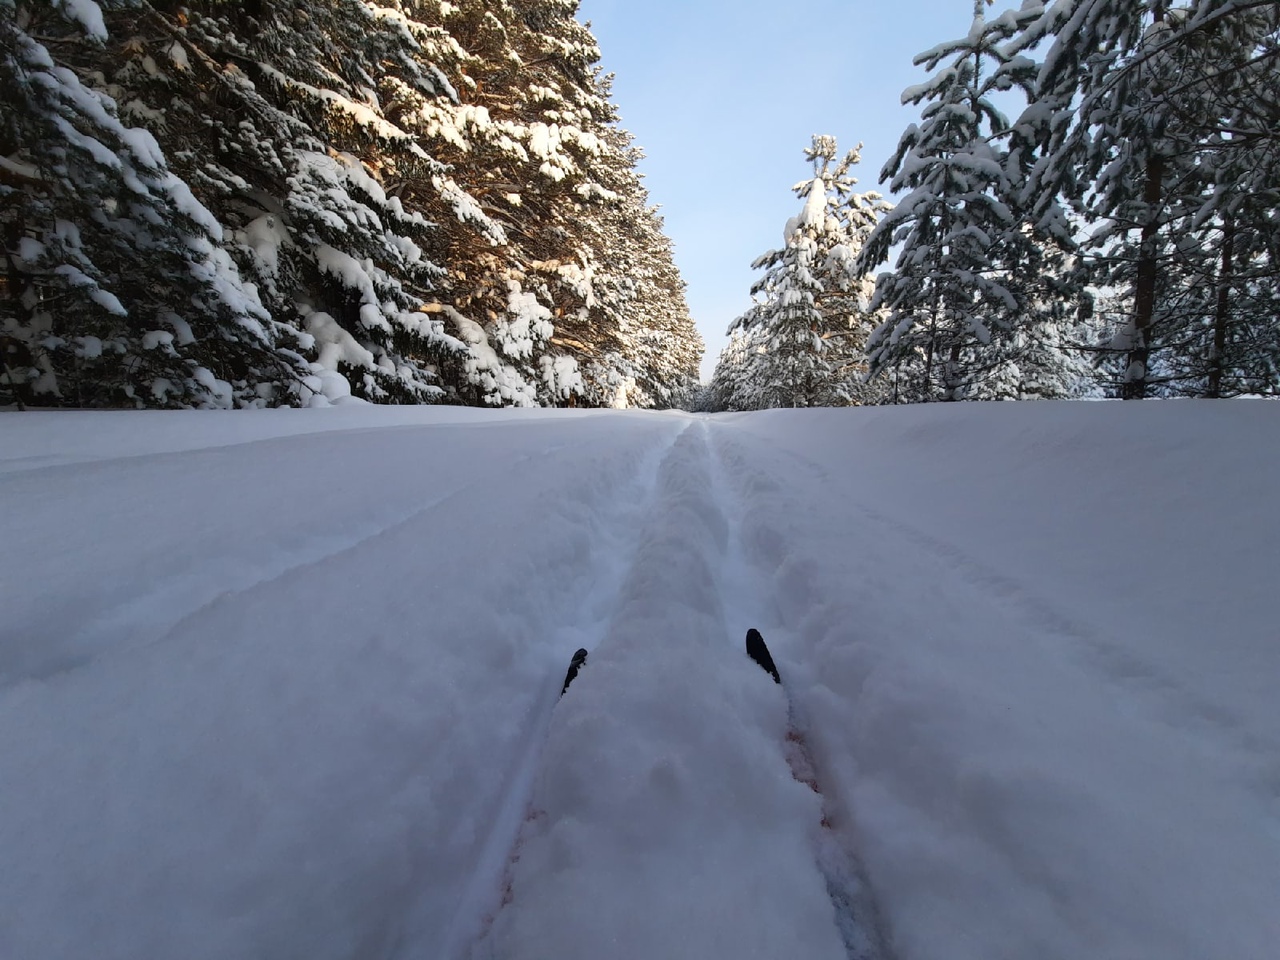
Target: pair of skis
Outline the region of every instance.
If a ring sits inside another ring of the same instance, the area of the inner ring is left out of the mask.
[[[835,921],[850,960],[882,960],[888,953],[874,901],[857,858],[838,836],[832,824],[831,802],[822,789],[803,725],[796,720],[796,708],[761,633],[754,627],[747,631],[745,643],[747,655],[782,687],[787,696],[789,721],[784,750],[790,771],[794,779],[811,789],[821,800],[820,830],[816,841],[815,860],[825,880],[828,894],[835,912]],[[578,675],[588,656],[587,649],[579,649],[573,654],[561,692],[561,697]]]
[[[748,655],[770,675],[776,683],[781,684],[780,675],[762,636],[756,628],[750,628],[747,633],[745,642]],[[587,660],[588,652],[585,648],[580,648],[573,655],[562,687],[561,696],[565,693]]]

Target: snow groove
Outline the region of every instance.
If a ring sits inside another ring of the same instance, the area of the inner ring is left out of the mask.
[[[812,848],[812,833],[822,817],[820,798],[789,774],[785,758],[787,700],[740,651],[727,642],[739,630],[725,610],[742,599],[726,575],[732,536],[705,422],[684,431],[660,466],[656,491],[597,649],[553,716],[511,875],[511,898],[470,960],[597,959],[788,957],[835,960],[848,955],[832,916],[831,900]]]
[[[250,448],[270,449],[276,457],[324,448],[338,441],[361,439],[361,453],[379,448],[378,441],[412,436],[423,428],[397,425],[366,431],[331,430],[321,434],[275,437],[183,451],[96,460],[79,469],[99,478],[104,489],[120,483],[143,484],[183,472],[193,461],[204,465],[213,480],[244,489],[245,511],[252,519],[239,529],[222,525],[210,530],[200,524],[202,497],[183,498],[177,491],[164,498],[140,498],[128,504],[94,498],[73,506],[86,521],[101,510],[122,525],[131,519],[155,528],[157,547],[145,556],[115,558],[120,565],[138,567],[137,575],[114,590],[103,576],[93,582],[102,599],[70,609],[66,625],[46,615],[13,618],[0,629],[0,689],[28,680],[44,681],[75,672],[108,657],[139,651],[170,639],[214,607],[348,556],[438,513],[475,489],[474,477],[439,485],[428,500],[406,483],[383,503],[372,497],[361,503],[346,502],[340,486],[324,491],[278,488],[277,494],[297,502],[264,506],[262,499],[261,470],[243,468]],[[16,500],[40,488],[43,479],[27,474],[2,478]],[[7,518],[4,536],[30,535],[21,516]],[[110,555],[114,531],[107,533],[90,549]],[[514,459],[517,467],[545,457],[549,451],[539,450]],[[36,643],[8,644],[5,633],[25,634]],[[587,447],[590,441],[556,444],[555,449]],[[312,486],[323,488],[323,477],[317,476]],[[264,464],[272,458],[253,450]],[[373,481],[371,492],[383,492]],[[272,537],[261,531],[274,528]]]
[[[788,707],[786,761],[792,776],[820,798],[820,818],[812,838],[815,861],[823,876],[833,914],[848,960],[887,960],[892,956],[883,918],[856,847],[854,831],[832,778],[824,773],[810,746],[809,721],[784,665],[781,674]],[[784,494],[783,488],[765,473],[752,467],[741,448],[720,434],[714,446],[715,461],[712,473],[718,499],[729,511],[730,531],[724,590],[735,599],[743,627],[730,638],[740,647],[747,625],[780,623],[777,577],[763,578],[759,571],[763,568],[777,572],[790,553],[787,535],[761,518],[769,515],[754,501]],[[787,645],[788,629],[771,627],[766,637],[776,658]],[[814,470],[819,479],[826,480],[825,471]]]
[[[46,664],[89,625],[180,576],[241,569],[247,589],[222,595],[160,642],[55,678],[0,687],[1,954],[4,958],[438,960],[454,919],[478,918],[468,885],[499,898],[508,850],[495,819],[527,826],[507,905],[473,955],[511,960],[847,960],[849,953],[822,869],[823,837],[849,838],[866,868],[900,960],[1077,960],[1082,957],[1273,960],[1280,937],[1280,804],[1276,558],[1280,518],[1273,506],[1280,422],[1265,404],[1013,404],[758,412],[685,427],[683,414],[500,415],[374,408],[232,415],[67,413],[13,425],[3,455],[200,447],[184,454],[3,475],[0,660]],[[355,537],[466,484],[470,490],[424,518],[263,585],[248,577],[325,538]],[[796,707],[741,651],[746,626],[763,630]],[[215,440],[264,434],[284,424],[309,432],[344,423],[366,429],[206,450]],[[596,646],[582,677],[553,708],[569,650]],[[805,755],[786,756],[788,728],[804,735]],[[409,416],[421,425],[404,433],[380,428]],[[139,603],[137,636],[157,623]]]
[[[406,514],[380,520],[340,534],[321,534],[306,539],[291,549],[248,563],[207,564],[157,582],[145,592],[117,605],[67,640],[68,649],[55,658],[20,669],[7,669],[2,676],[5,683],[20,679],[45,680],[90,666],[102,656],[117,656],[161,643],[220,601],[270,586],[286,578],[346,555],[424,518],[443,507],[469,488],[464,484],[421,505]]]
[[[570,653],[579,646],[592,650],[597,645],[638,551],[644,520],[652,508],[662,470],[689,424],[645,455],[632,478],[601,511],[593,534],[599,554],[597,575],[579,603],[577,616],[569,618],[558,631],[565,654],[563,662],[556,661],[550,668],[534,705],[527,716],[521,746],[489,821],[492,825],[456,906],[438,956],[444,960],[466,957],[486,934],[509,894],[511,865],[519,845],[521,829],[533,813],[531,797],[554,709],[558,701]]]
[[[908,523],[865,506],[858,508],[865,517],[946,566],[959,580],[973,587],[1025,628],[1030,636],[1039,638],[1048,655],[1059,655],[1062,647],[1058,640],[1068,641],[1090,668],[1108,682],[1124,688],[1140,702],[1149,703],[1154,713],[1170,722],[1186,724],[1193,719],[1202,733],[1210,733],[1216,747],[1223,743],[1245,754],[1273,755],[1280,751],[1280,743],[1257,735],[1242,718],[1222,705],[1211,704],[1150,659],[1143,659],[1122,648],[1108,632],[1068,614],[1018,580],[991,568],[954,544]]]

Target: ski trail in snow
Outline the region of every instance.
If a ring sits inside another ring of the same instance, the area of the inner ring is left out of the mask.
[[[525,821],[511,875],[511,899],[471,954],[472,960],[598,960],[631,960],[801,956],[809,960],[830,960],[847,956],[809,839],[821,815],[817,797],[790,776],[785,760],[786,700],[740,650],[730,648],[724,570],[730,528],[712,473],[713,460],[705,421],[684,431],[660,466],[656,499],[644,515],[638,548],[632,552],[598,649],[553,717],[531,799],[537,815]]]
[[[823,775],[808,742],[809,723],[802,706],[797,702],[783,668],[782,682],[788,705],[788,726],[786,736],[786,759],[792,776],[815,793],[821,802],[821,818],[813,833],[814,859],[822,873],[833,910],[833,918],[849,960],[887,960],[891,955],[882,917],[860,859],[839,797],[834,793],[830,778]],[[743,545],[744,521],[750,508],[748,502],[753,494],[774,495],[782,490],[779,484],[753,467],[728,442],[712,442],[713,459],[711,471],[715,499],[722,505],[729,522],[729,536],[721,583],[726,608],[734,610],[740,619],[731,626],[729,640],[739,651],[748,626],[765,625],[765,641],[772,644],[774,655],[785,646],[789,635],[777,602],[777,584],[762,582]],[[787,550],[785,537],[771,531],[764,535],[757,531],[761,541],[754,548],[777,565]]]
[[[850,960],[886,960],[891,956],[882,916],[844,815],[843,808],[832,788],[830,778],[820,773],[807,737],[808,723],[801,708],[788,689],[789,727],[787,736],[788,762],[793,776],[812,790],[821,800],[822,818],[815,839],[816,862],[823,874],[834,911],[834,920]]]
[[[525,737],[490,820],[491,826],[459,898],[438,956],[443,960],[459,960],[468,956],[474,945],[485,936],[508,895],[509,871],[519,845],[521,831],[532,813],[531,798],[554,709],[558,703],[570,652],[580,646],[592,651],[596,645],[639,548],[642,530],[656,494],[659,475],[679,440],[692,424],[687,424],[666,442],[647,455],[632,482],[617,491],[615,499],[600,510],[603,522],[595,537],[609,548],[605,554],[613,563],[603,563],[605,571],[581,601],[577,623],[565,623],[559,631],[564,641],[565,658],[551,667],[543,688],[528,717]],[[411,936],[405,942],[412,945],[419,939]],[[583,670],[584,677],[590,669],[590,658]]]
[[[366,525],[353,532],[340,535],[315,535],[295,548],[247,565],[210,563],[159,583],[150,590],[117,606],[70,638],[64,655],[38,666],[4,675],[5,683],[19,679],[45,680],[89,666],[101,657],[137,650],[159,643],[221,599],[270,585],[294,573],[344,555],[432,513],[469,488],[465,484],[393,518]]]
[[[551,714],[559,698],[564,672],[554,667],[546,676],[537,700],[528,715],[526,731],[516,765],[509,775],[491,820],[491,826],[478,857],[463,889],[440,953],[441,960],[463,957],[470,944],[483,935],[500,905],[503,881],[522,826],[529,813],[529,801]]]
[[[1125,649],[1107,629],[1081,619],[1078,612],[1065,612],[1061,605],[1043,597],[1023,580],[982,561],[956,543],[925,530],[914,523],[864,503],[852,503],[851,507],[866,521],[903,544],[937,561],[946,571],[1027,627],[1027,636],[1041,642],[1049,653],[1056,656],[1063,647],[1056,641],[1065,640],[1092,672],[1150,705],[1152,712],[1166,722],[1189,726],[1188,717],[1196,721],[1196,732],[1244,754],[1275,755],[1278,741],[1260,736],[1239,716],[1223,705],[1209,703],[1148,658],[1142,658]],[[831,478],[825,466],[792,450],[775,449],[774,453],[823,484]]]
[[[91,666],[101,658],[143,649],[163,642],[221,600],[256,590],[356,551],[407,526],[419,522],[473,489],[473,483],[462,483],[427,501],[353,525],[341,534],[321,532],[303,536],[297,544],[264,557],[248,558],[242,556],[210,557],[196,567],[152,583],[147,590],[111,607],[58,645],[60,649],[39,653],[39,660],[6,664],[0,672],[0,688],[24,680],[44,681]],[[517,459],[517,465],[547,454],[549,449]],[[398,426],[381,428],[381,432],[410,429]],[[585,444],[556,444],[553,450]]]
[[[1209,731],[1238,751],[1258,755],[1275,755],[1280,748],[1280,743],[1257,735],[1245,721],[1224,706],[1209,703],[1148,658],[1141,658],[1123,648],[1109,632],[1062,610],[1021,581],[982,562],[957,545],[905,521],[861,505],[858,511],[868,520],[918,550],[936,559],[960,580],[1006,611],[1012,619],[1026,624],[1028,636],[1039,639],[1053,653],[1061,647],[1056,641],[1065,639],[1093,671],[1152,705],[1156,714],[1173,723],[1187,724],[1188,718],[1199,721],[1201,732]]]

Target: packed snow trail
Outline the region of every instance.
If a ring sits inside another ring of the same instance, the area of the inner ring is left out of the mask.
[[[440,960],[451,960],[464,956],[478,937],[486,933],[508,892],[509,859],[530,808],[535,776],[552,714],[564,681],[565,662],[559,660],[551,667],[535,710],[525,720],[526,740],[519,752],[519,759],[490,819],[489,835],[469,875],[442,941],[429,928],[405,939],[405,956],[417,955],[421,942],[440,942]],[[638,548],[639,524],[655,494],[661,470],[676,438],[651,452],[639,465],[635,475],[619,485],[611,528],[596,531],[603,542],[595,546],[607,550],[590,590],[578,599],[578,611],[573,621],[558,625],[558,636],[577,636],[589,649],[594,646],[628,569],[627,560]]]
[[[845,957],[864,934],[902,960],[1076,960],[1080,957],[1271,960],[1280,937],[1280,798],[1279,512],[1280,416],[1274,403],[1004,404],[761,413],[730,417],[369,408],[217,414],[33,414],[0,418],[0,786],[0,956],[30,959],[160,957],[337,960],[479,957]],[[788,697],[742,651],[747,626],[768,638],[808,753],[795,773],[787,761]],[[554,701],[569,654],[583,646],[593,653],[563,701]]]
[[[791,775],[819,796],[821,828],[813,831],[814,860],[823,876],[834,918],[849,960],[885,960],[893,955],[881,911],[857,849],[857,837],[848,808],[829,773],[818,768],[810,742],[810,725],[806,710],[798,700],[791,676],[776,679],[786,692],[788,714],[784,750]],[[723,568],[722,589],[747,623],[770,623],[783,643],[792,635],[778,624],[777,571],[784,558],[778,552],[787,541],[781,532],[761,524],[762,514],[769,511],[771,498],[786,494],[787,484],[743,456],[743,443],[722,429],[716,435],[713,477],[717,500],[726,505],[730,524],[726,562]]]
[[[845,956],[823,877],[815,862],[810,839],[821,818],[817,797],[789,774],[785,756],[787,700],[741,652],[739,629],[729,620],[719,584],[729,537],[728,523],[714,493],[706,426],[699,424],[683,433],[661,466],[656,499],[646,516],[640,543],[601,641],[554,715],[512,877],[511,901],[472,958],[585,960],[605,956],[625,960],[766,956],[842,960]]]

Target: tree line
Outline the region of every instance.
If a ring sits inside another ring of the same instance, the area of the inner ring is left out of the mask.
[[[848,172],[857,152],[837,162],[834,140],[817,136],[807,153],[816,175],[796,188],[804,210],[787,225],[785,248],[761,256],[751,309],[735,321],[704,404],[711,409],[975,399],[1099,396],[1127,398],[1273,396],[1280,391],[1280,8],[1269,0],[1062,0],[1030,3],[988,19],[983,0],[976,0],[969,33],[918,55],[929,79],[905,91],[903,101],[921,106],[920,121],[909,126],[879,178],[900,199],[890,210],[877,193],[853,193]]]
[[[374,402],[666,406],[682,404],[694,389],[702,350],[662,221],[635,168],[641,153],[620,125],[594,37],[576,18],[577,0],[0,0],[0,221],[5,259],[0,292],[0,404],[155,407],[304,405],[357,396]]]

